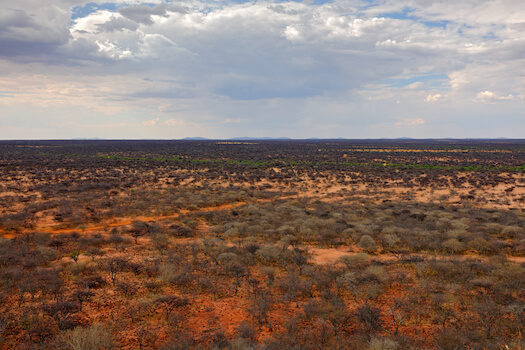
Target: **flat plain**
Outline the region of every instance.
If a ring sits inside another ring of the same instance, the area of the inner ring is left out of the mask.
[[[0,347],[7,349],[325,349],[524,349],[525,303],[525,141],[513,140],[400,140],[320,141],[0,141]]]

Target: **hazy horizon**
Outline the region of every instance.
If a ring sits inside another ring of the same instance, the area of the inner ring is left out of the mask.
[[[504,137],[486,138],[481,137],[479,138],[415,138],[408,137],[390,138],[345,138],[341,137],[325,138],[318,138],[314,137],[308,138],[270,137],[244,137],[222,138],[189,137],[179,138],[112,138],[84,137],[86,138],[40,139],[0,139],[0,142],[7,142],[11,141],[16,142],[51,141],[49,142],[58,141],[260,141],[279,141],[283,142],[288,141],[318,141],[322,142],[327,141],[409,141],[429,141],[436,142],[459,141],[510,141],[525,142],[525,138],[508,138]]]
[[[449,1],[399,0],[231,1],[198,0],[194,1],[86,0],[21,0],[0,5],[0,140],[31,140],[88,138],[117,139],[181,139],[187,137],[226,139],[245,137],[288,137],[294,139],[321,138],[370,139],[410,137],[416,139],[472,138],[479,139],[499,138],[518,139],[525,134],[525,5],[512,0]]]

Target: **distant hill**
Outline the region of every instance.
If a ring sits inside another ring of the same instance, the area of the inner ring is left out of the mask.
[[[76,141],[78,141],[83,140],[81,141],[88,140],[105,140],[105,139],[97,137],[92,137],[94,138],[73,138],[70,140]]]
[[[243,141],[264,140],[292,140],[291,138],[287,137],[280,137],[276,138],[270,137],[236,137],[234,138],[228,139],[234,141],[240,140]]]
[[[295,140],[318,141],[339,140],[343,141],[362,140],[366,140],[364,139],[356,139],[340,137],[328,138],[321,138],[313,137],[301,139],[302,138],[278,137],[251,137],[245,136],[243,137],[237,137],[226,139],[219,138],[213,139],[202,137],[187,137],[178,140],[197,141],[211,141],[215,140],[234,141],[273,141],[271,140],[280,141]],[[376,140],[383,141],[462,141],[460,140],[469,141],[488,141],[492,140],[499,141],[504,141],[515,140],[503,137],[491,138],[453,138],[449,137],[445,138],[423,138],[421,139],[409,137],[389,138],[382,137],[384,138],[378,138],[366,139],[372,141]],[[99,138],[77,138],[71,140],[106,140]]]

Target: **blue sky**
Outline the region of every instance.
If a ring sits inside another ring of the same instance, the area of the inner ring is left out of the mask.
[[[0,139],[37,139],[90,137],[113,138],[181,138],[191,136],[226,138],[239,136],[380,138],[385,137],[522,137],[525,133],[525,8],[514,0],[442,1],[415,0],[203,1],[119,0],[115,1],[55,0],[20,0],[0,5]]]
[[[71,9],[71,19],[73,20],[86,17],[95,12],[101,10],[105,10],[115,12],[119,8],[123,6],[122,4],[112,3],[101,3],[99,4],[94,2],[90,2],[80,6],[76,6]]]
[[[390,78],[380,81],[379,84],[383,84],[389,87],[401,88],[409,86],[416,83],[422,83],[426,84],[429,88],[446,90],[448,88],[447,84],[449,80],[447,75],[442,73],[440,74],[436,74],[428,73],[428,74],[412,76],[408,77],[396,78]]]

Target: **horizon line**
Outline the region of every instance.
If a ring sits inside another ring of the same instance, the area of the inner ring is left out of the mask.
[[[223,138],[188,137],[182,138],[175,138],[171,139],[165,138],[101,138],[95,137],[93,138],[60,138],[52,139],[0,139],[0,142],[14,141],[18,142],[27,141],[326,141],[331,141],[335,140],[342,141],[365,141],[363,140],[380,141],[390,140],[399,141],[446,141],[469,140],[476,140],[481,141],[485,140],[492,141],[525,141],[525,138],[490,137],[471,137],[459,138],[447,137],[425,138],[416,138],[406,137],[390,138],[386,137],[376,138],[345,138],[341,137],[321,138],[316,137],[302,138],[278,137],[245,137]]]

